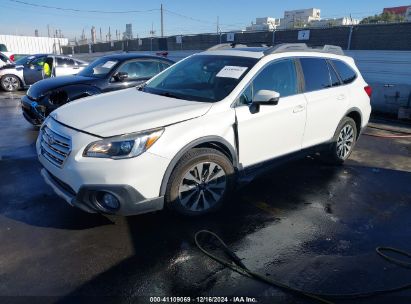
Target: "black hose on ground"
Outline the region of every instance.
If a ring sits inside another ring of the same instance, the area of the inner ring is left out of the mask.
[[[206,230],[201,230],[195,234],[194,239],[196,246],[206,255],[217,262],[244,276],[258,280],[272,286],[282,289],[283,291],[290,292],[297,295],[303,296],[322,303],[333,304],[333,303],[330,299],[345,299],[366,298],[384,294],[391,293],[407,289],[411,289],[411,283],[388,289],[346,294],[326,294],[309,292],[289,286],[285,284],[252,271],[245,266],[240,259],[225,243],[218,235],[213,232]],[[232,259],[230,260],[224,259],[214,254],[207,250],[200,244],[199,237],[201,234],[212,236],[219,244],[226,255]],[[407,252],[394,248],[388,247],[376,247],[376,253],[388,261],[403,267],[411,268],[411,263],[390,257],[382,252],[392,252],[411,258],[411,254]]]

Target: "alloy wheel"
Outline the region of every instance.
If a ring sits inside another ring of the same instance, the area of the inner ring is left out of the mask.
[[[4,78],[2,82],[4,88],[9,91],[13,91],[17,89],[19,86],[19,81],[14,77],[12,77],[8,76]]]
[[[191,167],[184,175],[180,183],[179,190],[179,199],[182,206],[191,211],[204,211],[211,208],[220,201],[223,196],[226,189],[227,180],[226,177],[226,172],[217,164],[213,162],[201,162]]]
[[[354,142],[354,131],[353,127],[349,124],[346,124],[341,130],[337,140],[337,154],[340,159],[346,159],[349,155],[353,146]]]

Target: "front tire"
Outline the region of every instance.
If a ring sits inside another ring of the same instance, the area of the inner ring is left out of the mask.
[[[19,90],[21,86],[20,80],[17,76],[13,75],[6,75],[2,77],[0,82],[1,84],[2,89],[8,92],[13,92]]]
[[[221,208],[224,202],[228,197],[234,187],[235,177],[235,172],[232,164],[226,155],[216,150],[208,148],[194,148],[185,154],[178,163],[174,169],[167,185],[165,198],[166,206],[176,212],[188,216],[198,216],[213,212]]]
[[[355,121],[349,117],[345,117],[340,123],[337,128],[336,132],[334,136],[328,152],[326,155],[326,160],[330,163],[339,165],[344,163],[344,161],[348,159],[351,154],[354,147],[356,143],[358,131],[356,125]]]

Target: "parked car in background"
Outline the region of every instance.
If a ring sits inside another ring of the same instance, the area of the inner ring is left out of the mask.
[[[6,65],[0,68],[0,85],[3,90],[8,91],[15,91],[21,88],[27,87],[44,78],[53,77],[76,74],[87,66],[87,62],[77,59],[72,58],[67,56],[50,54],[37,54],[23,57],[11,64]]]
[[[43,121],[52,111],[66,103],[80,98],[97,94],[124,89],[142,84],[160,72],[172,65],[174,62],[163,57],[152,56],[127,53],[122,53],[102,57],[94,61],[86,68],[74,76],[61,77],[42,80],[30,87],[25,97],[24,95],[21,102],[24,117],[34,125],[40,125]]]
[[[329,46],[319,49],[308,48],[305,44],[286,44],[268,48],[245,48],[208,51],[188,57],[158,75],[139,88],[88,97],[66,105],[51,113],[41,127],[36,145],[38,158],[44,167],[41,172],[46,182],[68,203],[85,211],[124,215],[131,215],[169,208],[182,214],[192,216],[201,215],[217,210],[238,184],[252,180],[257,174],[285,160],[319,151],[329,163],[342,164],[349,157],[361,132],[367,125],[371,112],[370,97],[372,91],[361,75],[352,58],[345,56],[340,47]]]
[[[6,65],[12,64],[12,62],[7,56],[0,52],[0,68]]]
[[[14,53],[9,51],[6,46],[5,44],[0,44],[0,55],[2,55],[6,57],[11,61],[15,61],[14,54]]]

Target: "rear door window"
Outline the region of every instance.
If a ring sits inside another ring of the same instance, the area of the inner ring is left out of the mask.
[[[57,57],[57,62],[58,66],[74,66],[75,64],[74,60],[67,58],[61,57]]]
[[[332,61],[344,84],[348,84],[353,82],[356,79],[357,75],[355,71],[345,63],[343,61],[337,60],[332,60]]]
[[[310,92],[325,89],[331,87],[331,80],[329,71],[327,63],[325,59],[321,58],[300,58],[300,60],[303,71],[305,82],[305,92]]]

